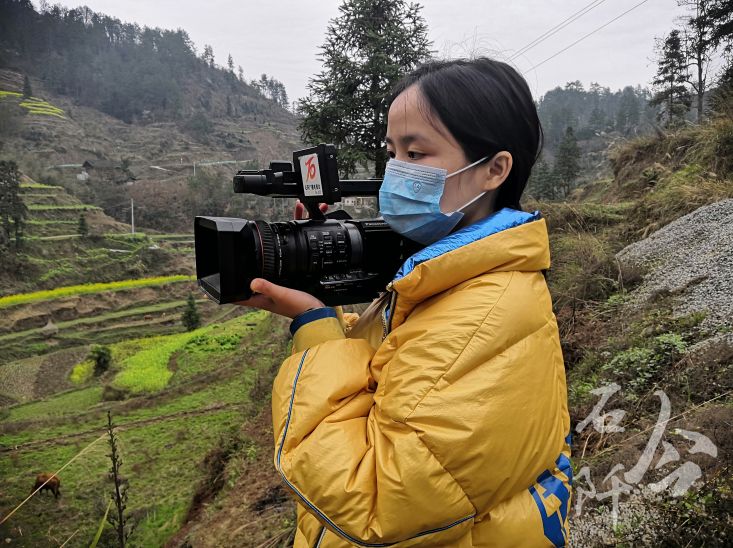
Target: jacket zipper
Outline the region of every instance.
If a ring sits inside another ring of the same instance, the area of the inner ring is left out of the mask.
[[[319,548],[325,535],[326,530],[325,526],[322,526],[316,543],[313,548]]]

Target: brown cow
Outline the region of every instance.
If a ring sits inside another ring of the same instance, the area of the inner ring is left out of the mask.
[[[60,494],[60,478],[51,473],[41,473],[36,476],[35,484],[31,492],[33,492],[41,486],[40,493],[44,490],[51,490],[55,497],[58,498]]]

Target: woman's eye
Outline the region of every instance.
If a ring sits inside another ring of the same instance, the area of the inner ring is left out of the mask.
[[[392,159],[395,158],[395,154],[394,151],[388,150],[387,153],[388,157]]]
[[[410,159],[416,160],[420,159],[420,157],[424,156],[423,154],[418,152],[412,151],[408,151],[408,153],[407,154]]]

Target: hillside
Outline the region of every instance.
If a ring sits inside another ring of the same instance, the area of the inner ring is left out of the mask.
[[[0,295],[54,288],[58,286],[94,282],[107,282],[145,276],[164,276],[172,274],[193,274],[192,235],[172,236],[153,232],[149,234],[138,231],[132,235],[130,225],[118,222],[104,213],[100,208],[75,198],[58,185],[45,185],[23,175],[20,196],[29,211],[20,253],[4,252],[0,288]],[[87,226],[87,234],[83,235],[78,232],[81,217]]]
[[[197,214],[224,214],[230,203],[241,210],[250,202],[266,207],[271,201],[264,198],[248,200],[232,195],[231,179],[237,169],[269,164],[272,159],[289,159],[300,144],[294,117],[283,110],[266,116],[256,114],[228,117],[224,114],[205,118],[202,127],[191,126],[186,120],[128,124],[95,109],[79,105],[66,97],[57,95],[45,89],[43,82],[31,79],[37,104],[49,105],[44,109],[25,107],[22,95],[23,75],[16,71],[0,68],[0,158],[17,161],[19,168],[38,182],[62,186],[87,203],[101,207],[118,220],[130,223],[129,198],[136,199],[136,222],[140,226],[167,232],[190,232],[193,217]]]
[[[43,546],[60,544],[77,531],[71,546],[87,546],[92,539],[108,498],[106,472],[109,467],[104,430],[106,409],[110,409],[118,429],[124,462],[122,471],[129,482],[128,512],[137,525],[129,546],[161,546],[193,511],[191,500],[206,501],[241,476],[248,485],[241,491],[253,497],[252,506],[270,506],[266,493],[259,493],[254,477],[264,472],[248,470],[263,450],[258,432],[250,439],[241,426],[257,416],[268,401],[266,384],[284,356],[283,321],[256,311],[223,323],[214,323],[195,331],[180,335],[129,340],[111,347],[115,366],[101,380],[105,388],[80,363],[73,372],[73,388],[27,404],[15,406],[5,412],[0,429],[0,473],[4,479],[0,500],[3,515],[27,495],[29,484],[39,469],[56,470],[77,454],[79,458],[62,472],[61,497],[58,502],[36,495],[14,515],[11,522],[0,526],[0,532],[16,546]],[[124,401],[113,401],[109,398],[123,390],[130,394]],[[114,536],[108,527],[100,545],[107,545]],[[263,523],[259,534],[266,535],[267,526]],[[25,372],[32,364],[18,363]],[[280,525],[273,521],[272,531]]]
[[[284,86],[273,77],[258,74],[258,79],[247,81],[241,68],[215,66],[209,45],[200,56],[184,30],[152,29],[125,22],[89,9],[42,5],[38,11],[29,0],[12,0],[0,3],[0,159],[15,160],[21,170],[40,183],[60,185],[84,202],[98,206],[119,221],[131,222],[130,199],[135,199],[137,225],[165,232],[190,232],[193,217],[200,214],[243,215],[246,209],[253,217],[273,213],[271,199],[232,197],[232,175],[239,169],[266,166],[273,160],[289,159],[300,145],[296,117],[285,108],[290,106]]]
[[[549,279],[561,327],[567,368],[573,437],[574,507],[570,517],[573,539],[577,546],[613,545],[726,546],[731,544],[732,475],[733,441],[730,428],[733,412],[733,350],[730,291],[733,281],[727,258],[731,250],[730,220],[733,191],[733,122],[725,119],[655,137],[640,138],[618,147],[611,154],[614,177],[587,187],[578,204],[543,204],[550,221],[554,265]]]

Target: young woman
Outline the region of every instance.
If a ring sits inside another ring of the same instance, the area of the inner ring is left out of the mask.
[[[564,367],[556,321],[543,272],[550,266],[547,226],[539,211],[523,212],[519,202],[542,143],[541,126],[525,79],[507,64],[484,58],[426,63],[398,84],[389,110],[386,142],[390,158],[380,192],[380,211],[392,229],[427,246],[406,260],[384,292],[360,317],[325,305],[313,296],[255,278],[250,286],[257,294],[243,303],[292,317],[293,353],[282,365],[273,387],[272,404],[275,445],[274,464],[299,503],[295,547],[398,546],[480,547],[497,546],[561,546],[567,542],[572,479],[569,418]]]

